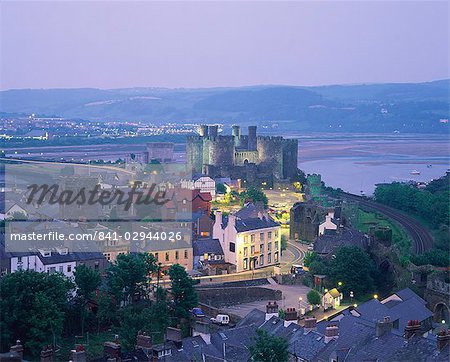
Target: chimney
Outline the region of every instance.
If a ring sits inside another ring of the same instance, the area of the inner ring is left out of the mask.
[[[294,308],[287,308],[285,313],[285,317],[284,326],[286,327],[293,323],[297,323],[298,319],[298,314],[296,309]]]
[[[305,319],[304,330],[305,334],[311,331],[316,329],[316,327],[317,319],[314,317],[310,317]]]
[[[219,225],[223,224],[222,223],[222,212],[220,211],[215,211],[214,216],[215,214],[215,223],[217,223]]]
[[[390,317],[386,316],[385,316],[383,320],[384,321],[377,321],[376,324],[376,337],[380,337],[387,333],[388,333],[392,330],[393,326],[393,322],[390,321]]]
[[[144,353],[148,356],[151,354],[153,345],[152,344],[152,337],[145,334],[147,333],[143,332],[139,331],[137,337],[135,349],[142,349]]]
[[[20,357],[20,362],[23,358],[23,347],[20,340],[17,340],[15,345],[10,347],[10,352],[15,353]]]
[[[439,332],[437,336],[437,349],[440,351],[450,346],[450,331],[443,330]]]
[[[120,361],[121,355],[121,347],[119,342],[118,335],[115,335],[115,340],[112,342],[105,342],[104,345],[104,356],[109,360],[116,361]]]
[[[274,316],[278,316],[279,307],[276,301],[273,302],[273,303],[269,301],[267,305],[266,306],[266,310],[265,319],[266,321],[273,317]]]
[[[211,324],[206,322],[198,321],[196,321],[194,325],[193,334],[194,338],[196,336],[200,336],[204,341],[207,345],[211,344]]]
[[[71,361],[74,362],[85,362],[87,361],[87,357],[86,352],[83,345],[81,344],[76,346],[74,350],[71,350]]]
[[[420,335],[421,327],[421,325],[419,321],[417,320],[409,320],[407,325],[404,330],[404,337],[407,339],[409,339],[415,335]]]
[[[178,349],[182,349],[182,338],[181,329],[171,327],[167,327],[166,332],[166,341],[172,341]]]
[[[329,343],[331,340],[336,339],[338,338],[339,334],[339,327],[336,325],[330,325],[326,327],[325,332],[325,343]]]
[[[53,362],[53,347],[50,345],[46,345],[48,346],[44,346],[40,354],[40,361],[43,362]]]

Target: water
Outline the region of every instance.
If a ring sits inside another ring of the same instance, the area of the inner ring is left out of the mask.
[[[396,181],[407,181],[411,180],[425,182],[443,176],[449,167],[449,143],[446,135],[439,136],[413,135],[391,136],[379,135],[378,137],[356,136],[351,136],[327,138],[324,136],[313,139],[299,139],[299,168],[308,173],[318,173],[322,175],[322,179],[327,185],[357,194],[363,192],[368,195],[372,194],[377,183],[388,183]],[[420,171],[420,175],[411,175],[412,170]]]

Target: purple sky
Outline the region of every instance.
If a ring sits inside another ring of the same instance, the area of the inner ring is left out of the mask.
[[[413,82],[449,78],[449,2],[407,2],[403,1],[383,2],[232,2],[41,2],[1,1],[0,89],[21,88],[90,87],[110,88],[144,86],[159,87],[202,87],[268,84],[311,85],[343,83],[384,82]]]

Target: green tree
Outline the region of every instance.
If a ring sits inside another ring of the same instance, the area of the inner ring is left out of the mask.
[[[115,296],[117,301],[121,301],[125,304],[128,304],[136,294],[142,294],[147,290],[150,279],[150,274],[157,270],[157,265],[156,260],[152,254],[134,253],[132,254],[120,254],[112,265],[107,269],[107,280],[111,293]]]
[[[262,202],[263,203],[265,208],[267,208],[268,204],[268,199],[264,192],[260,189],[252,186],[248,188],[240,194],[241,198],[241,203],[243,204],[246,200],[248,201],[249,200],[253,202],[254,203],[258,202]]]
[[[86,309],[88,302],[94,298],[95,292],[101,283],[101,276],[97,271],[90,268],[83,264],[77,266],[74,273],[75,280],[77,300],[77,304],[79,305],[81,316],[81,331],[84,335],[84,329],[85,321],[87,313],[87,309]]]
[[[312,305],[320,305],[321,303],[321,297],[319,293],[315,290],[310,290],[307,294],[307,298],[308,302]]]
[[[197,306],[198,302],[198,297],[194,287],[195,282],[189,276],[186,272],[185,268],[178,264],[176,264],[171,266],[169,270],[169,274],[171,282],[171,294],[173,298],[174,308],[174,314],[176,318],[189,318],[191,309]]]
[[[31,354],[39,352],[43,344],[50,344],[59,339],[63,328],[63,320],[68,308],[72,290],[74,286],[69,280],[60,274],[38,273],[34,271],[22,271],[3,276],[0,280],[0,338],[3,350],[18,339],[24,340],[26,351]],[[36,351],[35,346],[40,346]]]
[[[216,185],[216,189],[217,193],[225,194],[226,192],[226,188],[224,184],[222,183],[217,183]]]
[[[372,292],[374,287],[374,281],[373,276],[376,272],[375,266],[367,253],[360,248],[355,246],[343,246],[336,249],[335,257],[331,262],[329,275],[332,282],[335,286],[339,282],[343,283],[342,289],[346,292],[353,291],[355,294],[362,295],[368,292]]]
[[[260,329],[256,329],[256,336],[254,340],[254,344],[249,347],[249,349],[251,356],[251,361],[260,362],[284,362],[288,361],[288,343],[286,339],[281,337],[271,336],[267,331]]]
[[[283,251],[287,249],[288,244],[288,240],[286,236],[286,235],[282,234],[284,235],[281,235],[281,251]]]

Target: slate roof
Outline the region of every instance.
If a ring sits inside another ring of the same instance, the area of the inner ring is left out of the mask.
[[[223,255],[224,253],[221,245],[218,239],[199,239],[194,241],[193,242],[193,255],[196,256],[203,256],[204,254],[208,254]]]
[[[235,217],[235,227],[238,232],[243,232],[262,229],[276,227],[280,226],[280,224],[274,221],[267,213],[264,209],[262,204],[256,203],[258,204],[248,203],[240,210],[233,214]],[[222,220],[222,228],[224,229],[227,227],[230,217],[224,216]]]
[[[322,235],[318,237],[314,243],[314,251],[320,254],[329,254],[333,252],[337,247],[342,246],[357,246],[365,250],[368,246],[368,237],[356,230],[350,228],[346,228],[338,232],[329,232],[328,230]]]

